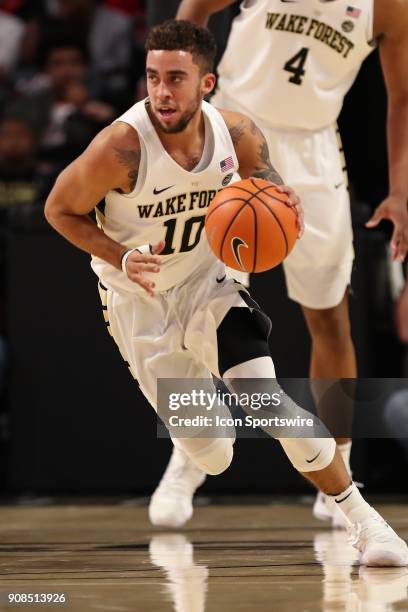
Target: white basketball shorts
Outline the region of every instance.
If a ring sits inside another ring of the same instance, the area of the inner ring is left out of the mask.
[[[212,378],[212,373],[220,379],[224,371],[239,363],[270,354],[267,340],[270,329],[270,321],[242,285],[226,276],[225,266],[216,260],[211,268],[191,276],[184,282],[164,292],[157,292],[154,299],[139,291],[134,293],[119,293],[106,289],[100,281],[99,288],[105,320],[109,330],[130,370],[150,404],[157,410],[157,378]]]
[[[316,309],[324,309],[334,307],[340,303],[350,282],[354,256],[348,182],[340,138],[336,126],[317,131],[269,128],[259,124],[267,140],[272,165],[277,169],[285,183],[293,188],[299,196],[305,213],[305,232],[283,264],[285,273],[289,297],[304,306]],[[212,99],[212,104],[217,107],[247,113],[219,90]],[[257,123],[256,115],[251,117]]]

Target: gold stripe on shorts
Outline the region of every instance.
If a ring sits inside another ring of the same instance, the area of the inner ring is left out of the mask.
[[[114,340],[116,345],[117,346],[122,358],[129,370],[133,378],[137,381],[137,379],[129,363],[125,358],[118,344],[113,336],[110,326],[109,316],[108,312],[107,301],[107,289],[99,280],[98,287],[99,293],[102,305],[102,310],[105,323],[107,328],[110,335]]]
[[[339,153],[342,167],[342,171],[345,184],[347,188],[348,190],[349,188],[349,182],[347,170],[347,166],[345,157],[344,150],[341,138],[340,130],[338,125],[336,122],[335,127],[336,135]]]

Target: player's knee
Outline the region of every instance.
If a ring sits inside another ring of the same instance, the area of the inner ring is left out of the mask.
[[[336,444],[334,438],[287,438],[279,440],[286,454],[294,467],[300,472],[320,471],[328,467],[333,460],[336,449]]]
[[[343,302],[337,306],[329,309],[319,310],[305,309],[306,318],[311,335],[314,342],[325,343],[334,342],[338,347],[351,338],[351,332],[348,311]]]
[[[230,438],[219,438],[217,439],[209,439],[208,444],[202,448],[197,452],[193,454],[189,451],[189,456],[196,466],[208,475],[218,475],[225,471],[231,464],[233,456],[233,442],[235,441]]]

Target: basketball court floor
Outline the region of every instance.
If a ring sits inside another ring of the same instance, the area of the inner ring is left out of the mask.
[[[71,610],[77,612],[96,610],[159,612],[223,612],[256,611],[309,612],[320,611],[373,612],[408,609],[408,569],[360,568],[356,563],[357,556],[343,532],[331,530],[311,517],[310,500],[261,502],[201,504],[187,527],[177,532],[156,529],[150,526],[144,501],[124,500],[117,502],[52,505],[0,506],[0,610]],[[404,538],[408,538],[408,516],[406,504],[378,504],[379,509]],[[54,595],[54,603],[41,603],[41,594]]]

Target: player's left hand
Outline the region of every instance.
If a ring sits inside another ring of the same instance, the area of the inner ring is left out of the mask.
[[[408,217],[407,202],[403,199],[390,195],[377,207],[372,217],[366,224],[366,228],[373,228],[377,226],[381,220],[390,220],[394,226],[393,234],[391,240],[391,252],[393,261],[404,261],[408,250]]]
[[[297,217],[298,233],[298,238],[302,237],[304,230],[304,214],[302,205],[299,197],[294,190],[290,187],[286,185],[278,185],[274,184],[277,190],[288,195],[288,198],[285,204],[294,209],[295,213]]]

